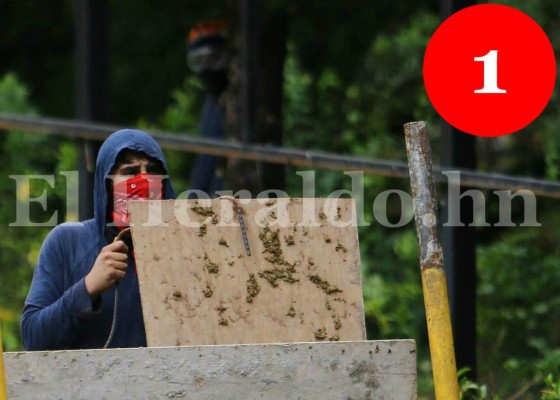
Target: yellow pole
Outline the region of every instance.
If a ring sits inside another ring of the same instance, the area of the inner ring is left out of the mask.
[[[0,400],[7,400],[7,386],[3,360],[2,336],[1,331],[1,325],[0,327]]]
[[[410,177],[417,234],[420,247],[420,263],[425,307],[436,400],[459,400],[459,388],[454,349],[445,273],[443,267],[443,256],[437,228],[437,206],[431,160],[431,152],[426,122],[413,122],[404,125]]]
[[[458,383],[450,316],[447,293],[447,288],[445,275],[443,270],[439,268],[429,268],[422,271],[422,282],[427,323],[435,391],[435,395],[436,399],[459,399],[459,387]]]

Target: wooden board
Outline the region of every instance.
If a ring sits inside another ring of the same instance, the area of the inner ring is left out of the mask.
[[[268,199],[238,200],[242,211],[251,255],[247,254],[233,199],[181,200],[131,202],[129,208],[131,214],[132,230],[148,346],[167,346],[288,342],[365,340],[365,335],[359,247],[353,199]]]

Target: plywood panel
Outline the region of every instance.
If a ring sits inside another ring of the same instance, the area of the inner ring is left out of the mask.
[[[207,200],[183,200],[156,202],[147,201],[130,203],[133,237],[147,337],[149,346],[227,344],[353,340],[365,340],[365,334],[358,235],[355,225],[355,208],[352,200],[299,199],[247,200],[240,202],[251,255],[247,255],[232,198]]]

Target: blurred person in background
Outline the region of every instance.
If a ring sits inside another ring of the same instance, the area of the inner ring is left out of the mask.
[[[204,21],[191,28],[187,38],[187,65],[202,81],[206,87],[207,93],[202,112],[199,128],[201,138],[221,139],[225,138],[224,125],[224,109],[222,95],[227,88],[228,82],[227,29],[227,24],[223,21]],[[215,192],[223,189],[223,183],[225,160],[219,157],[203,154],[199,154],[196,158],[190,176],[190,190],[200,190],[212,197],[216,196]]]

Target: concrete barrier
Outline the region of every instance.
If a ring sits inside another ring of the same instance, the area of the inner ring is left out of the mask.
[[[284,399],[399,400],[416,399],[416,363],[415,344],[413,340],[334,342],[151,348],[4,353],[9,399],[66,399],[70,400],[125,399],[143,400],[160,399],[267,399],[280,400]]]

